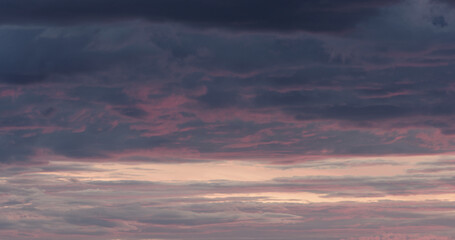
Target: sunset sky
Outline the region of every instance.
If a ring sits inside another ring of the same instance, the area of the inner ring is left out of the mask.
[[[449,0],[0,0],[0,240],[410,240],[455,240],[455,1]]]

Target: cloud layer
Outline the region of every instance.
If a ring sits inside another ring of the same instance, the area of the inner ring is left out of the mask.
[[[127,2],[117,0],[113,1],[100,0],[68,1],[47,0],[38,2],[26,0],[18,1],[3,1],[0,21],[5,24],[11,23],[28,24],[77,24],[83,22],[112,21],[119,21],[127,19],[143,19],[153,22],[175,22],[198,27],[218,27],[236,30],[285,31],[293,31],[300,30],[316,32],[335,32],[347,30],[353,28],[356,23],[369,17],[377,12],[379,8],[399,1],[393,0],[382,1],[374,0],[363,1],[351,0],[342,2],[336,1],[318,1],[314,0],[306,1],[288,0],[277,2],[272,0],[262,1],[257,0],[243,1],[238,0],[217,2],[206,0],[194,0],[190,2],[182,0],[135,0]]]
[[[282,1],[134,0],[128,1],[72,0],[0,0],[0,203],[0,235],[2,239],[199,239],[284,239],[358,240],[373,239],[453,239],[454,163],[453,158],[455,126],[455,87],[453,83],[455,52],[455,9],[452,1],[414,0]]]

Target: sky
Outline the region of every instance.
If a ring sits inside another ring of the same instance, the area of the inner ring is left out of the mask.
[[[91,0],[0,0],[0,239],[5,240],[393,240],[455,240],[455,1],[447,0]]]

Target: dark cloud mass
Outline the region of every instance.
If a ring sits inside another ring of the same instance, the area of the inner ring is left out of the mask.
[[[5,145],[3,162],[27,160],[42,149],[68,157],[104,157],[133,150],[149,151],[165,142],[166,148],[175,150],[183,147],[205,154],[225,153],[241,157],[245,151],[260,157],[274,152],[295,155],[325,151],[329,154],[430,153],[451,151],[451,140],[437,148],[417,134],[410,132],[403,134],[399,129],[432,129],[433,134],[453,135],[453,108],[451,47],[447,47],[453,38],[448,24],[443,31],[438,24],[451,18],[449,13],[436,15],[438,5],[430,1],[432,20],[423,13],[421,19],[406,19],[391,26],[398,12],[405,16],[416,11],[406,3],[384,6],[385,2],[343,1],[313,1],[285,2],[274,8],[271,1],[261,4],[266,11],[324,11],[331,17],[350,11],[378,9],[375,14],[371,13],[348,35],[318,35],[303,33],[282,34],[277,33],[202,31],[164,23],[160,25],[130,20],[132,16],[149,8],[139,6],[157,4],[162,8],[174,8],[166,3],[139,1],[136,5],[123,2],[111,2],[101,14],[96,1],[57,3],[52,1],[36,2],[20,9],[21,1],[4,3],[9,7],[28,11],[48,5],[61,10],[43,9],[60,15],[38,15],[22,26],[2,26],[0,52],[7,56],[0,61],[0,79],[5,87],[1,111]],[[232,6],[247,8],[256,1],[211,2],[195,1],[191,3],[209,8],[223,7],[227,14]],[[422,37],[412,41],[403,35],[377,37],[376,33],[393,34],[397,25]],[[390,129],[403,135],[393,144],[371,132]],[[416,54],[418,58],[445,61],[443,65],[415,65]],[[423,50],[397,50],[404,41],[421,46]],[[64,27],[51,23],[57,16],[74,22]],[[72,4],[75,9],[68,16],[63,14]],[[388,60],[371,62],[371,56]],[[427,39],[425,34],[435,34],[434,40]],[[114,22],[98,21],[109,18],[118,20]],[[300,134],[300,131],[312,131],[310,135]],[[318,23],[313,21],[310,25],[319,29]],[[203,17],[186,12],[182,15]],[[245,125],[252,126],[248,131],[243,131]],[[249,10],[254,18],[258,11]],[[207,21],[214,26],[219,22]]]
[[[395,2],[395,0],[369,0],[363,1],[353,0],[341,1],[331,0],[325,1],[311,0],[307,1],[289,0],[280,1],[272,0],[263,1],[257,0],[234,0],[226,1],[194,0],[190,1],[182,0],[134,0],[130,1],[114,0],[86,0],[76,1],[66,0],[62,1],[54,0],[35,1],[23,0],[14,1],[1,0],[0,21],[6,24],[14,23],[25,24],[35,23],[48,24],[73,24],[83,22],[106,21],[116,21],[128,19],[144,19],[154,22],[174,22],[201,27],[219,27],[231,29],[250,30],[276,30],[280,31],[299,30],[318,32],[334,32],[352,29],[359,21],[364,20],[377,12],[378,8]]]

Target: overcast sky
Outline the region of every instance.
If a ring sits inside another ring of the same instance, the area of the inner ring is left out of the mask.
[[[0,0],[0,240],[77,240],[451,240],[455,238],[455,1],[450,0]]]

